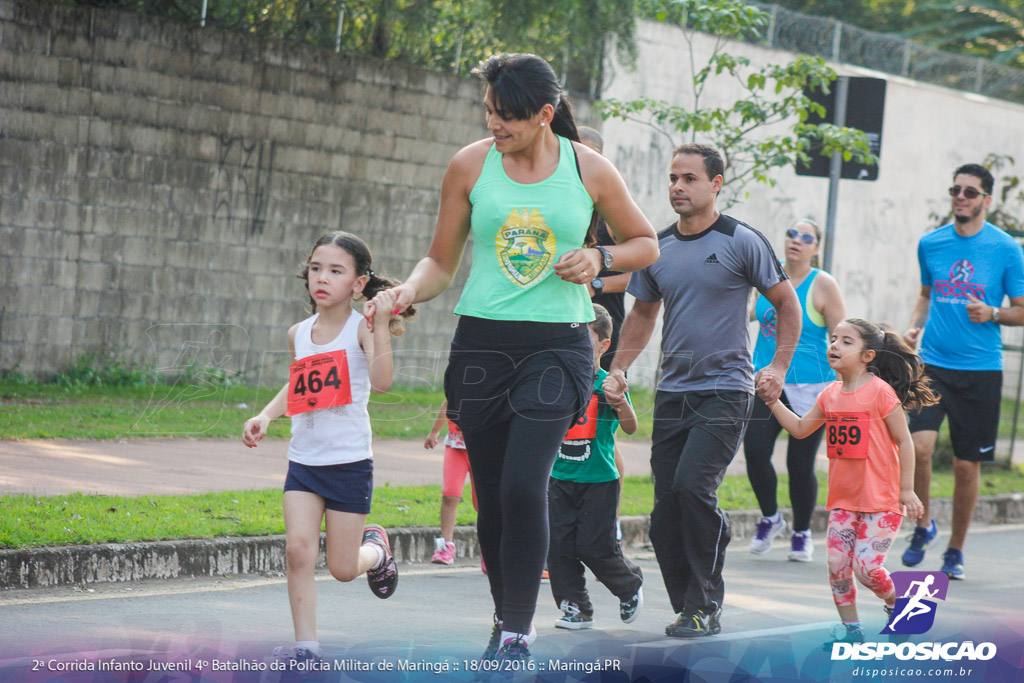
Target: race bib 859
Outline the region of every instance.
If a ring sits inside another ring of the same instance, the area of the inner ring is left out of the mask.
[[[868,438],[870,426],[869,412],[828,412],[826,418],[826,426],[827,454],[830,459],[840,458],[845,459],[863,459],[868,457]]]
[[[291,364],[288,390],[286,415],[290,416],[316,410],[345,405],[352,403],[346,350],[340,350],[306,357]]]

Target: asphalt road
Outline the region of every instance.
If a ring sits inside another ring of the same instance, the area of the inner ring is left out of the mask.
[[[685,667],[694,681],[725,681],[742,672],[766,680],[855,680],[849,669],[864,662],[832,662],[819,649],[836,617],[825,574],[823,539],[817,539],[813,564],[788,563],[781,547],[768,556],[752,557],[741,542],[727,551],[726,600],[720,635],[690,642],[664,638],[663,627],[673,619],[653,552],[640,549],[630,553],[645,571],[645,606],[636,622],[624,626],[617,617],[617,600],[588,574],[588,584],[596,604],[595,629],[574,632],[552,628],[558,614],[547,586],[542,585],[535,624],[540,635],[532,650],[538,666],[606,667],[594,680],[677,680]],[[292,637],[284,577],[218,577],[209,578],[0,593],[0,681],[128,680],[124,678],[82,678],[60,672],[63,662],[133,658],[191,666],[193,675],[165,680],[276,680],[267,673],[216,673],[213,662],[264,661],[273,646],[290,643]],[[450,568],[431,565],[403,565],[395,597],[383,602],[372,596],[362,579],[344,586],[324,576],[318,581],[320,638],[327,658],[334,662],[376,662],[375,666],[450,667],[438,673],[334,672],[342,680],[466,680],[465,661],[477,658],[488,640],[492,610],[486,579],[475,564]],[[995,641],[1001,650],[995,661],[970,663],[975,671],[955,680],[1018,680],[991,667],[1010,666],[1019,674],[1024,631],[1024,523],[972,528],[967,549],[967,581],[953,582],[946,601],[939,604],[933,629],[913,639]],[[876,635],[885,623],[879,601],[862,589],[860,593],[861,615],[869,640],[886,640]],[[542,680],[582,679],[583,668],[575,672],[543,671]],[[899,539],[887,567],[897,572],[904,542]],[[921,569],[937,570],[941,554],[932,550]],[[132,680],[164,680],[151,671]]]

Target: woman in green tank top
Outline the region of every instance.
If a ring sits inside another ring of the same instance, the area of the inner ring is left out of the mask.
[[[472,267],[455,313],[461,315],[444,379],[449,417],[462,429],[478,494],[478,535],[495,605],[494,626],[483,659],[521,660],[530,658],[528,646],[535,633],[532,623],[547,551],[547,483],[557,449],[574,418],[589,402],[594,378],[593,356],[585,323],[594,319],[586,285],[605,267],[628,272],[652,264],[659,255],[655,231],[634,202],[617,170],[607,159],[580,144],[571,108],[551,67],[540,57],[526,54],[501,54],[484,61],[474,72],[485,79],[484,108],[489,137],[467,145],[454,155],[444,176],[438,220],[430,249],[405,282],[392,289],[396,311],[437,297],[452,283],[470,234],[473,238]],[[594,209],[607,221],[617,244],[601,249],[583,247]],[[371,319],[377,300],[369,302],[364,313]]]

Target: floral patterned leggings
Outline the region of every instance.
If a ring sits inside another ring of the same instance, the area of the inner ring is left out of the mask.
[[[894,586],[889,574],[883,566],[886,555],[897,533],[903,518],[900,514],[889,512],[870,513],[835,509],[830,513],[827,532],[827,561],[831,588],[836,606],[855,604],[857,591],[854,577],[877,596],[884,599],[891,596]]]

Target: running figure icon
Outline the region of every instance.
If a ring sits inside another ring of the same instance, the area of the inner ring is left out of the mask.
[[[939,591],[938,587],[933,591],[929,591],[928,587],[934,583],[934,576],[930,574],[922,581],[915,581],[911,583],[904,597],[909,599],[901,613],[893,618],[886,628],[894,633],[894,625],[905,617],[908,621],[915,616],[933,611],[931,604],[922,602],[923,598],[934,597]],[[910,595],[916,589],[916,594]]]
[[[937,600],[945,600],[949,582],[948,576],[940,572],[902,572],[893,572],[892,577],[898,597],[891,613],[891,619],[882,630],[882,633],[907,635],[914,634],[922,634],[929,630],[933,625],[937,608]]]

